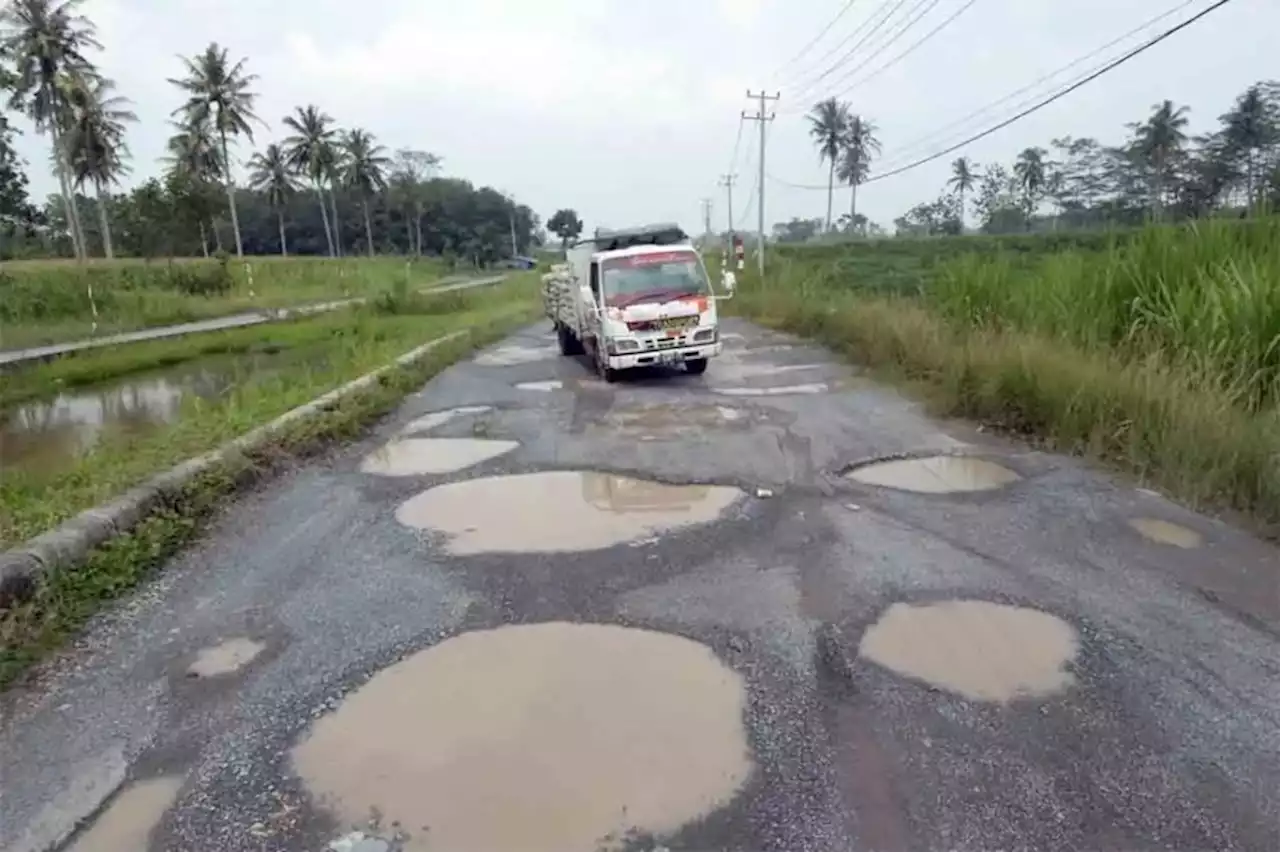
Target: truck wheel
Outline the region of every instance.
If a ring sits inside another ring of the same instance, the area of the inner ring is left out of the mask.
[[[581,354],[582,350],[580,342],[567,327],[558,323],[556,329],[558,340],[560,353],[564,356],[573,356]]]
[[[692,375],[700,375],[706,372],[708,364],[708,359],[704,358],[686,360],[685,365],[688,373]]]

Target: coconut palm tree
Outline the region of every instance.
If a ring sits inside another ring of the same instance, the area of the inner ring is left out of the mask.
[[[92,74],[92,65],[86,56],[90,49],[100,49],[94,25],[78,11],[84,0],[9,0],[0,11],[0,54],[7,58],[13,73],[9,81],[10,108],[26,113],[33,121],[38,131],[49,135],[55,168],[77,256],[80,260],[86,256],[77,202],[71,189],[70,166],[64,139],[66,123],[69,113],[63,76],[72,70],[85,75]]]
[[[819,151],[820,161],[826,161],[829,165],[828,198],[826,221],[826,230],[830,231],[832,220],[832,211],[836,164],[843,150],[844,138],[849,126],[849,107],[832,97],[814,104],[808,116],[810,136]]]
[[[229,139],[241,136],[253,142],[251,122],[258,120],[252,110],[257,95],[249,89],[257,77],[246,72],[244,59],[231,63],[226,49],[211,41],[203,53],[193,58],[182,57],[186,72],[186,77],[168,80],[186,94],[188,100],[174,112],[183,115],[193,125],[209,123],[220,144],[221,162],[238,257],[243,257],[243,251],[229,150]]]
[[[221,237],[216,222],[212,221],[212,206],[204,200],[211,194],[217,194],[214,188],[220,180],[222,168],[218,145],[208,121],[197,124],[170,122],[176,130],[166,144],[167,154],[163,159],[168,163],[170,173],[180,179],[182,183],[194,189],[201,200],[196,215],[203,251],[208,256],[208,242],[205,220],[209,217],[217,248],[221,251]]]
[[[841,181],[847,183],[851,189],[851,200],[850,215],[851,221],[858,221],[856,206],[857,196],[857,187],[869,177],[871,161],[881,152],[881,145],[876,135],[877,129],[873,122],[855,114],[849,116],[846,131],[842,139],[842,146],[837,175]]]
[[[330,256],[335,254],[334,238],[330,225],[324,190],[324,181],[334,158],[332,152],[336,138],[336,130],[332,127],[333,119],[314,105],[296,108],[295,113],[284,117],[283,124],[293,133],[282,142],[287,161],[294,170],[308,177],[319,201],[323,225]]]
[[[1133,149],[1139,158],[1150,168],[1152,177],[1152,201],[1156,218],[1161,219],[1166,192],[1165,187],[1173,166],[1187,139],[1186,131],[1188,107],[1178,106],[1168,99],[1154,107],[1152,115],[1144,122],[1128,125],[1134,132]]]
[[[71,73],[68,82],[68,100],[72,113],[68,128],[66,143],[68,149],[74,188],[79,189],[88,181],[95,187],[105,257],[114,258],[108,207],[109,198],[106,188],[119,182],[130,170],[126,162],[130,152],[124,138],[126,123],[137,122],[137,115],[129,108],[130,100],[114,93],[115,82],[100,76],[86,76]]]
[[[1014,173],[1023,192],[1023,202],[1027,228],[1030,229],[1031,218],[1046,182],[1046,165],[1044,160],[1045,150],[1037,147],[1033,147],[1022,150],[1014,164]]]
[[[367,252],[370,257],[375,253],[369,206],[369,196],[387,188],[386,174],[391,162],[384,147],[378,144],[372,135],[362,129],[355,129],[345,133],[342,139],[343,159],[343,183],[357,193],[360,197],[365,225]]]
[[[965,212],[966,208],[965,203],[966,194],[976,186],[977,181],[976,166],[968,157],[961,156],[952,162],[952,173],[947,185],[957,193],[960,213],[961,227],[963,231]]]
[[[1246,186],[1249,206],[1255,204],[1260,196],[1262,171],[1259,154],[1280,140],[1280,115],[1273,109],[1265,96],[1261,85],[1255,84],[1239,96],[1232,110],[1220,117],[1225,129],[1225,139],[1228,151],[1236,162],[1244,158]]]
[[[299,187],[298,181],[285,153],[279,144],[271,143],[264,152],[255,153],[248,164],[250,169],[249,182],[250,188],[264,194],[277,215],[281,252],[281,256],[288,256],[284,213],[284,209],[288,199]]]

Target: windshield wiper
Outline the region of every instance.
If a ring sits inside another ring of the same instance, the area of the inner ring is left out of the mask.
[[[704,294],[690,290],[662,289],[622,297],[612,303],[612,307],[624,308],[636,304],[649,301],[666,302],[689,296],[700,296]]]

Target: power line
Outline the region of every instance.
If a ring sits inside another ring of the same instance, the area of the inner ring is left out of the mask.
[[[898,28],[888,35],[884,41],[858,64],[829,85],[835,87],[854,76],[888,48],[938,5],[941,0],[920,0],[908,9],[902,20],[898,21]]]
[[[946,134],[949,130],[969,123],[973,119],[988,113],[1000,106],[1102,53],[1119,43],[1173,15],[1199,0],[1184,0],[1180,4],[1146,21],[1096,49],[1073,60],[1065,65],[1038,78],[1016,90],[961,117],[902,146],[899,151],[913,151]],[[882,68],[854,86],[860,85],[881,72]],[[1028,99],[1018,103],[1018,109],[1030,99]]]
[[[803,102],[806,93],[811,92],[816,85],[829,77],[849,61],[852,55],[856,54],[867,41],[878,32],[893,15],[906,4],[906,0],[884,0],[863,24],[841,43],[848,43],[857,35],[859,30],[871,22],[882,10],[887,9],[882,18],[878,19],[875,25],[848,50],[827,69],[806,83],[794,85],[795,90],[802,93],[796,96]]]
[[[942,30],[948,26],[975,4],[979,0],[967,0],[967,2],[923,36],[897,55],[861,79],[856,81],[836,97],[844,97],[848,95],[855,89],[865,84],[904,59]]]
[[[745,122],[745,117],[740,116],[740,119],[735,139],[731,161],[728,172],[732,174],[736,165]]]
[[[812,39],[807,43],[793,56],[776,69],[769,77],[769,79],[776,80],[780,74],[804,55],[807,51],[821,40],[844,16],[852,7],[857,0],[848,0],[835,17]]]
[[[1089,75],[1007,119],[950,147],[864,181],[870,183],[898,175],[945,156],[994,133],[1062,98],[1116,68],[1227,4],[1232,0],[1218,0],[1213,4],[1190,18],[1163,32]]]

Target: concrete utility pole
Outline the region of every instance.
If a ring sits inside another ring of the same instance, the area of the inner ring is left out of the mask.
[[[704,228],[705,234],[704,239],[709,247],[712,234],[711,219],[712,199],[708,197],[703,197],[701,201],[704,219]]]
[[[726,174],[721,176],[720,186],[725,187],[727,192],[727,219],[728,233],[731,239],[734,231],[733,206],[733,186],[737,176],[734,174]]]
[[[765,153],[767,123],[773,121],[776,116],[774,113],[766,113],[768,101],[780,101],[780,91],[770,96],[763,90],[756,94],[747,89],[746,98],[759,100],[759,110],[754,114],[742,113],[742,119],[758,121],[760,126],[758,192],[757,206],[758,218],[758,245],[757,250],[759,269],[762,281],[764,276],[765,221],[765,184],[766,180]]]

